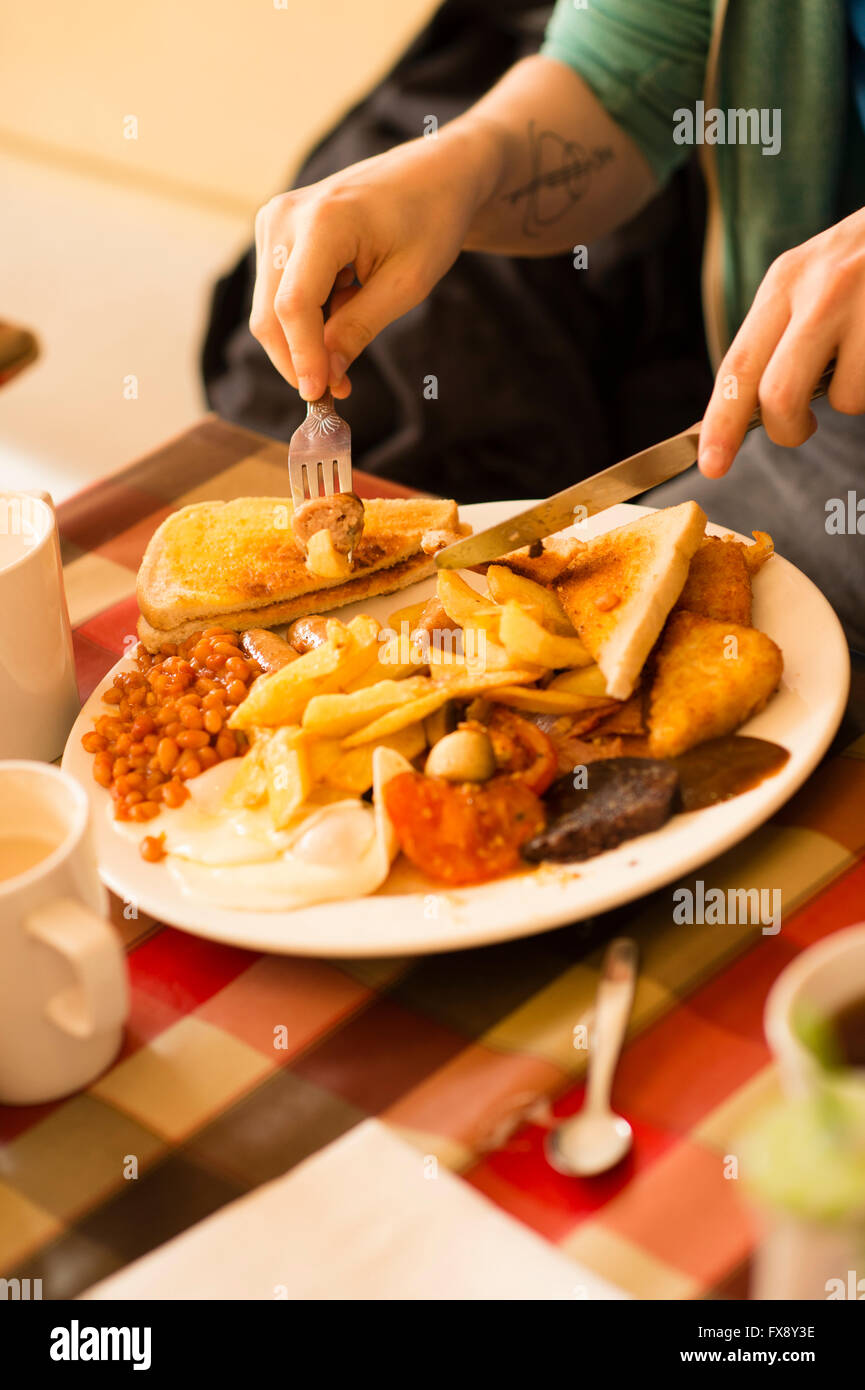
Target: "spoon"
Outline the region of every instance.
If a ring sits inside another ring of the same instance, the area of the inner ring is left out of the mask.
[[[611,1109],[610,1098],[615,1068],[624,1038],[633,1001],[637,969],[637,945],[631,938],[617,938],[610,943],[604,956],[596,998],[585,1104],[581,1111],[549,1132],[545,1141],[546,1158],[553,1168],[568,1176],[593,1176],[606,1171],[621,1161],[631,1148],[633,1136],[630,1124]]]

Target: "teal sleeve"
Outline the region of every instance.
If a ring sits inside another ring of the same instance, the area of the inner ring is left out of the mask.
[[[557,0],[540,52],[572,67],[586,82],[614,120],[635,142],[662,183],[689,156],[691,147],[673,143],[674,113],[678,108],[693,108],[702,93],[712,29],[712,0],[585,0],[585,8],[573,0]]]

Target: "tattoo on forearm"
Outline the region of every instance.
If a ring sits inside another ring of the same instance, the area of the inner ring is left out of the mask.
[[[525,184],[503,195],[503,200],[515,205],[525,202],[522,231],[526,237],[534,236],[563,217],[572,205],[584,198],[589,191],[594,173],[616,158],[611,146],[595,147],[589,150],[578,143],[566,140],[554,131],[536,129],[534,121],[530,121],[528,127],[530,178]]]

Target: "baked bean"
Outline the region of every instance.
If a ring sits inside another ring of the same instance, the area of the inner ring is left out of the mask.
[[[165,832],[157,836],[147,836],[142,839],[139,848],[140,855],[146,862],[155,863],[161,861],[165,856]]]
[[[157,755],[160,767],[165,774],[170,773],[178,759],[180,751],[176,739],[166,736],[161,739],[157,751]]]
[[[210,708],[205,711],[203,718],[203,728],[210,734],[214,735],[219,734],[224,722],[222,716],[216,708]]]
[[[216,742],[216,751],[220,759],[224,761],[237,756],[237,743],[233,732],[228,730],[223,730],[217,735]]]
[[[93,777],[111,795],[117,820],[147,820],[160,813],[161,806],[176,808],[188,798],[186,782],[214,765],[247,749],[246,736],[225,729],[226,720],[248,692],[248,686],[263,669],[255,657],[242,655],[239,635],[216,625],[205,632],[194,633],[180,644],[165,643],[155,657],[139,646],[133,654],[135,668],[118,674],[103,697],[106,711],[95,718],[93,729],[82,737],[82,747],[93,756]],[[146,837],[158,845],[161,837]]]
[[[109,760],[107,764],[94,761],[93,770],[94,781],[106,788],[110,786],[112,781],[112,767],[109,755]]]
[[[177,734],[176,739],[179,747],[183,749],[191,749],[196,750],[205,747],[209,742],[209,734],[203,729],[190,729],[183,729]]]

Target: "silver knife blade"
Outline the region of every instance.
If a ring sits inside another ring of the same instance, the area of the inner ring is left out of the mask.
[[[702,420],[687,429],[590,477],[501,523],[450,545],[436,554],[435,563],[438,568],[467,568],[489,562],[513,550],[535,542],[618,503],[624,502],[682,473],[696,461]],[[832,359],[813,386],[810,399],[815,400],[827,393],[837,363]],[[749,419],[745,430],[750,431],[763,424],[759,405]]]
[[[497,525],[453,543],[435,554],[437,568],[468,568],[491,561],[513,550],[540,540],[611,506],[628,500],[682,473],[697,460],[700,422],[685,431],[636,454],[564,490]]]

